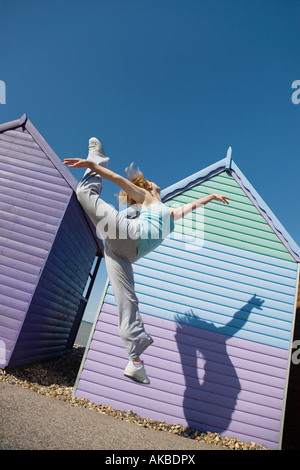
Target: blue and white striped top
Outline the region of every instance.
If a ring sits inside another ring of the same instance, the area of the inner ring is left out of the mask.
[[[174,229],[174,222],[167,207],[163,203],[159,202],[158,203],[142,209],[139,216],[140,232],[138,242],[138,249],[137,260],[146,255],[160,245],[163,241]]]

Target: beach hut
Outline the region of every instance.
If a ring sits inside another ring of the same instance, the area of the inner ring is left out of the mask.
[[[93,227],[77,200],[75,192],[78,183],[72,175],[42,137],[27,117],[23,115],[20,119],[0,125],[0,317],[0,368],[17,366],[57,356],[72,348],[75,338],[100,261],[103,245],[97,238]]]
[[[176,223],[174,232],[154,251],[134,264],[136,290],[146,330],[155,340],[142,356],[152,384],[145,386],[137,384],[121,375],[128,361],[118,333],[118,313],[111,285],[107,284],[76,383],[74,396],[87,398],[95,403],[132,411],[145,418],[183,425],[206,432],[208,431],[277,449],[281,447],[291,358],[299,274],[299,248],[232,159],[230,147],[225,158],[164,190],[161,197],[168,206],[186,203],[210,193],[218,193],[230,196],[230,206],[213,202]]]

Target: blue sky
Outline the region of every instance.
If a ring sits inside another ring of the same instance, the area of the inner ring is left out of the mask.
[[[300,33],[300,0],[294,0],[67,0],[54,0],[47,2],[32,0],[0,0],[0,30],[1,56],[0,79],[6,83],[6,105],[0,105],[0,122],[15,120],[25,112],[62,161],[66,157],[86,156],[88,140],[93,135],[101,139],[106,154],[111,157],[110,169],[122,174],[132,161],[143,170],[147,178],[164,188],[224,157],[229,145],[233,148],[233,159],[293,238],[300,246],[300,222],[298,214],[300,159],[300,106],[292,103],[292,83],[300,78],[299,55]],[[102,292],[106,266],[102,266],[87,312],[91,320]],[[117,188],[107,182],[102,195],[109,203],[116,203]],[[84,170],[71,170],[77,180],[81,178]]]

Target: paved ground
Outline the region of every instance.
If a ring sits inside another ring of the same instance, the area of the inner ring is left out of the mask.
[[[87,409],[73,406],[69,403],[60,401],[8,383],[0,382],[0,450],[7,450],[112,450],[182,450],[187,451],[191,454],[198,450],[227,450],[206,443],[202,443],[167,433],[146,428],[91,411]]]

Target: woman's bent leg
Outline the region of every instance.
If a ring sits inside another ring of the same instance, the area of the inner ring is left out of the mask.
[[[131,262],[115,255],[106,244],[105,247],[105,255],[107,271],[114,293],[119,313],[119,333],[128,355],[129,361],[139,357],[148,346],[153,343],[153,339],[145,332],[144,325],[138,307],[138,300],[134,288],[134,279],[132,266]]]

